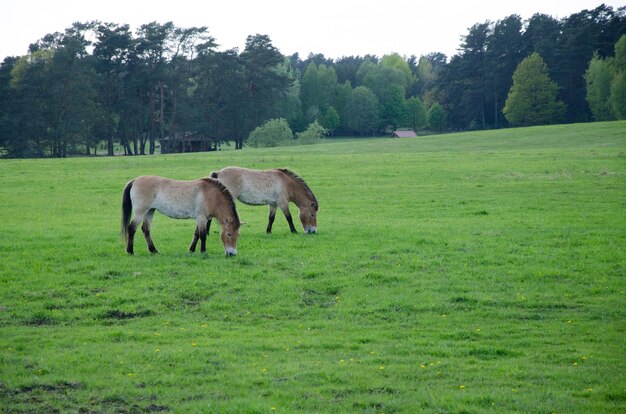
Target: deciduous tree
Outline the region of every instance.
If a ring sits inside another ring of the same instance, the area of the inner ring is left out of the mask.
[[[513,84],[510,91],[503,111],[507,119],[512,125],[519,126],[550,124],[562,121],[565,113],[565,105],[557,100],[557,85],[549,77],[546,65],[538,53],[533,53],[519,64],[513,76]]]
[[[613,66],[612,59],[602,59],[596,54],[592,59],[585,74],[586,86],[587,93],[586,98],[593,116],[596,121],[604,121],[614,119],[611,106],[609,100],[611,93],[611,82],[614,77],[615,73]]]
[[[424,105],[421,100],[417,97],[412,97],[407,99],[405,105],[407,125],[409,127],[415,131],[425,127],[427,123],[427,119],[426,112]]]
[[[346,116],[347,127],[354,133],[361,135],[373,134],[377,129],[380,123],[380,112],[378,99],[374,93],[366,87],[360,86],[353,90],[349,98]]]

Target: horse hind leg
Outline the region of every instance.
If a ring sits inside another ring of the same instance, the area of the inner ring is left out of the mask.
[[[199,230],[197,225],[194,232],[194,235],[191,243],[189,247],[189,252],[193,253],[195,252],[197,243],[199,239]]]
[[[126,252],[131,255],[135,254],[134,253],[134,237],[137,229],[137,225],[135,221],[133,220],[128,224],[127,233],[126,248]]]
[[[148,250],[154,254],[159,252],[154,245],[153,241],[151,237],[150,230],[151,223],[154,215],[154,209],[150,209],[146,214],[143,222],[142,229],[145,238],[148,246]]]
[[[266,229],[266,233],[269,234],[271,233],[273,224],[275,219],[276,209],[276,207],[274,206],[270,206],[268,224]]]

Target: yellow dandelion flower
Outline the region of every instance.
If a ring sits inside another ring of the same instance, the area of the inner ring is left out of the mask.
[[[463,390],[464,388],[465,390],[465,385],[460,385],[459,388]]]
[[[262,368],[261,372],[265,373],[266,371],[267,373],[267,369],[266,368]]]
[[[383,366],[379,366],[379,370],[383,370],[386,368]]]

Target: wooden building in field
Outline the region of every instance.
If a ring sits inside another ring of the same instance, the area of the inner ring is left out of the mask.
[[[167,137],[161,140],[161,150],[162,154],[171,153],[202,152],[211,151],[216,151],[218,148],[218,143],[214,138],[195,132],[192,133],[189,132],[185,133],[178,133],[173,137]]]
[[[410,130],[397,130],[393,132],[392,137],[397,138],[410,138],[417,137],[416,133],[414,131]]]

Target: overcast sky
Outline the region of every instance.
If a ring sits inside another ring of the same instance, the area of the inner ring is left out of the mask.
[[[473,24],[488,20],[496,21],[512,14],[519,14],[524,20],[538,12],[561,18],[584,9],[592,9],[603,3],[611,6],[615,9],[626,4],[624,1],[564,0],[499,0],[495,1],[441,0],[422,1],[414,0],[355,0],[351,1],[331,0],[300,1],[296,0],[233,0],[203,1],[199,0],[149,1],[119,0],[91,1],[87,0],[27,1],[11,0],[2,4],[0,16],[0,61],[10,55],[24,55],[29,45],[49,33],[62,32],[74,22],[97,20],[130,25],[133,30],[143,24],[155,21],[163,23],[171,20],[177,27],[207,26],[222,50],[235,48],[243,49],[247,35],[262,34],[269,35],[273,44],[284,56],[298,52],[303,59],[311,53],[321,53],[330,58],[371,54],[381,56],[394,52],[407,56],[441,52],[449,56],[455,54],[461,38]]]

